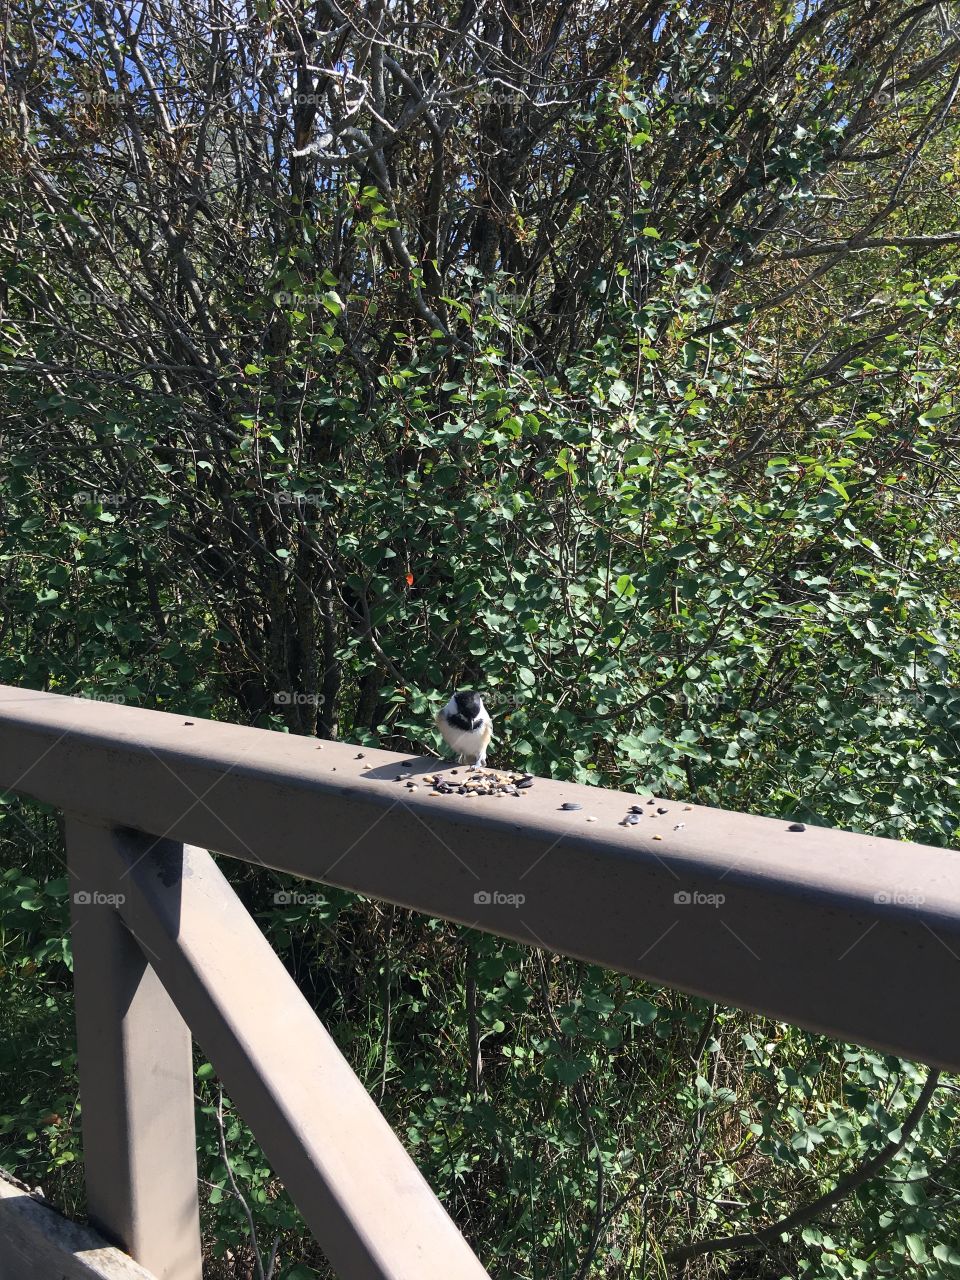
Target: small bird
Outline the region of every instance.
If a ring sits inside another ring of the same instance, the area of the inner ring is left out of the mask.
[[[436,714],[435,723],[445,741],[458,754],[459,764],[471,763],[478,767],[486,766],[486,750],[492,736],[492,720],[485,708],[479,693],[471,690],[455,692],[449,702]]]

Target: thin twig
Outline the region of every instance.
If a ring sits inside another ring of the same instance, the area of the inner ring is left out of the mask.
[[[940,1073],[934,1068],[929,1073],[915,1104],[902,1124],[900,1137],[896,1141],[890,1142],[839,1181],[832,1190],[756,1232],[747,1232],[725,1237],[715,1237],[685,1245],[666,1254],[665,1261],[672,1264],[719,1252],[750,1250],[764,1247],[775,1242],[783,1234],[806,1224],[834,1205],[877,1173],[903,1148],[925,1112],[938,1085]]]

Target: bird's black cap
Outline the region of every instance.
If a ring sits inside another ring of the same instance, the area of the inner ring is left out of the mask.
[[[480,696],[476,691],[470,690],[462,690],[454,693],[454,698],[459,710],[463,714],[474,718],[479,714],[481,702]]]

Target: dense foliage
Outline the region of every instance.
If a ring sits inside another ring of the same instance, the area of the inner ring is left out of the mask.
[[[11,0],[4,19],[0,146],[0,422],[0,680],[404,749],[435,749],[430,712],[453,686],[478,685],[497,719],[494,759],[556,776],[946,845],[960,820],[957,754],[960,568],[957,451],[960,21],[952,4],[827,0],[669,4],[301,4],[301,0],[44,7]],[[308,906],[277,906],[273,880],[236,871],[238,889],[495,1276],[960,1276],[956,1084],[922,1094],[926,1069],[327,890]],[[79,1210],[79,1131],[71,1027],[67,898],[55,820],[8,797],[3,833],[0,1160]],[[258,1220],[263,1254],[279,1231],[281,1275],[327,1274],[251,1136],[226,1103],[225,1130],[232,1168]],[[220,1157],[216,1081],[198,1058],[208,1240],[243,1275],[249,1231]],[[802,1222],[795,1214],[889,1147],[881,1171]]]

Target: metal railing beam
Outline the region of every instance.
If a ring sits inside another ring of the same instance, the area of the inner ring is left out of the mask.
[[[394,778],[435,770],[437,761],[421,760],[408,771],[400,755],[248,728],[0,686],[0,785],[65,808],[196,844],[256,863],[359,892],[829,1034],[950,1069],[960,1069],[960,1020],[945,1015],[945,991],[960,980],[960,859],[950,850],[815,827],[792,833],[787,822],[667,801],[652,807],[668,811],[627,828],[621,825],[633,795],[542,779],[517,798],[432,797],[423,781],[415,793]]]
[[[127,887],[120,883],[125,868],[117,857],[110,831],[67,815],[66,838],[70,876],[74,977],[83,1149],[88,1216],[95,1227],[160,1280],[202,1280],[198,1198],[192,1045],[189,1031],[146,956],[123,923],[114,904],[123,897]],[[170,857],[182,856],[182,846],[170,845]]]

